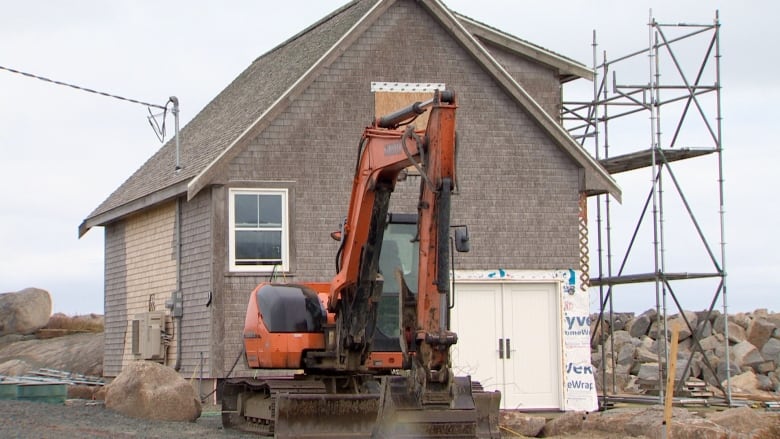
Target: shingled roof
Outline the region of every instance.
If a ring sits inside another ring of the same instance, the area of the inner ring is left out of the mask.
[[[397,0],[356,0],[335,11],[257,59],[217,96],[182,129],[179,136],[181,171],[175,172],[175,141],[169,141],[150,158],[84,220],[79,227],[79,237],[92,227],[103,225],[137,211],[187,193],[191,200],[210,180],[250,140],[255,137],[299,93],[312,81],[319,71],[340,55],[340,49],[345,49]],[[508,44],[507,48],[523,56],[529,56],[558,70],[563,75],[587,74],[582,65],[462,16],[457,17],[438,0],[423,0],[419,3],[441,23],[557,142],[571,157],[585,168],[586,178],[598,192],[608,192],[619,198],[620,190],[609,174],[578,145],[522,88],[500,65],[474,36],[472,31],[494,44]],[[529,52],[523,47],[534,47]]]
[[[576,61],[538,45],[510,34],[461,14],[454,12],[455,16],[472,35],[482,42],[488,42],[502,47],[516,54],[549,66],[559,71],[559,78],[562,83],[581,78],[593,81],[594,77],[593,70]]]

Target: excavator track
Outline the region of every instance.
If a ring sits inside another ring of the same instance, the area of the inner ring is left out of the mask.
[[[399,376],[377,378],[376,385],[362,393],[332,393],[333,388],[321,380],[308,378],[298,379],[288,378],[258,379],[242,378],[225,380],[222,393],[222,422],[224,427],[282,439],[292,438],[499,438],[498,419],[500,394],[496,392],[484,392],[478,382],[471,383],[468,377],[456,378],[455,389],[456,396],[451,404],[422,406],[416,395],[410,394],[407,379]]]
[[[312,380],[276,379],[261,379],[239,378],[226,380],[223,385],[222,396],[222,423],[224,427],[270,436],[274,436],[276,419],[276,405],[279,393],[288,393],[325,394],[324,384]]]
[[[280,438],[335,437],[370,437],[376,423],[379,404],[379,393],[333,393],[327,391],[325,382],[315,379],[278,378],[270,379],[261,379],[239,378],[224,381],[222,397],[222,422],[224,427]]]

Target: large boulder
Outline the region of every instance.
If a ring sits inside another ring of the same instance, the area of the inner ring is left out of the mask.
[[[727,429],[709,420],[697,418],[692,418],[680,421],[673,419],[671,424],[669,437],[677,439],[729,439],[734,437]],[[654,437],[661,438],[667,437],[661,433],[660,428]]]
[[[780,358],[780,339],[770,338],[764,345],[761,350],[761,353],[764,358],[768,360],[776,360]]]
[[[759,412],[748,407],[740,407],[725,410],[721,412],[713,412],[706,415],[707,419],[729,430],[730,434],[735,437],[765,438],[774,437],[772,433],[780,433],[780,416],[775,417],[763,415]]]
[[[625,330],[627,323],[634,318],[635,315],[632,311],[627,313],[614,313],[605,317],[611,322],[613,331]]]
[[[25,361],[21,359],[11,359],[6,361],[0,362],[0,375],[15,376],[23,375],[33,368],[30,364]]]
[[[27,288],[18,292],[0,293],[0,336],[10,334],[31,334],[45,326],[48,322],[52,312],[52,301],[48,291],[36,288]]]
[[[607,433],[608,437],[634,437],[638,435],[650,438],[658,438],[667,437],[664,433],[663,417],[664,413],[662,406],[652,406],[640,408],[619,408],[602,412],[593,413],[588,415],[582,426],[582,431]],[[671,438],[679,439],[725,439],[729,437],[726,429],[711,421],[695,417],[689,412],[682,408],[672,408]]]
[[[607,349],[611,349],[614,345],[615,352],[619,352],[624,345],[632,343],[632,338],[627,331],[619,330],[621,331],[614,331],[612,335],[607,338],[605,345]]]
[[[723,314],[722,316],[717,317],[713,325],[713,332],[720,334],[725,334],[726,326],[728,324],[728,338],[731,343],[738,343],[746,340],[747,338],[745,327],[733,321],[731,317],[727,318]]]
[[[541,416],[537,416],[512,410],[502,410],[500,414],[500,424],[502,428],[514,434],[518,434],[524,437],[536,437],[542,430],[547,422],[545,417]]]
[[[658,354],[647,348],[641,346],[636,349],[635,353],[635,357],[636,361],[640,363],[657,362],[659,357],[658,358]]]
[[[730,377],[730,383],[733,389],[738,393],[755,393],[760,390],[760,384],[754,372],[752,371],[746,371],[746,372]],[[723,380],[722,385],[725,387],[727,383]]]
[[[627,325],[626,324],[626,329],[632,337],[639,338],[647,334],[652,322],[649,316],[645,315],[640,315],[629,321]]]
[[[684,311],[683,315],[674,315],[669,318],[667,324],[668,330],[670,334],[673,327],[676,326],[679,328],[678,340],[681,341],[688,339],[692,334],[691,328],[696,331],[698,323],[698,318],[696,313],[688,311]]]
[[[154,362],[144,361],[137,361],[125,366],[123,370],[107,388],[105,398],[106,407],[127,416],[142,419],[173,421],[194,421],[201,415],[201,404],[194,388],[173,369]]]
[[[764,359],[756,347],[748,341],[743,341],[734,345],[730,348],[731,357],[737,367],[749,366],[763,361]]]
[[[565,412],[547,422],[541,433],[541,437],[545,437],[576,434],[582,430],[583,423],[586,418],[586,413],[582,412]]]
[[[632,343],[626,343],[619,349],[616,361],[618,365],[625,365],[630,367],[633,364],[636,348]]]
[[[704,338],[699,341],[701,347],[703,351],[713,351],[719,347],[724,346],[725,337],[721,334],[716,334]]]
[[[25,336],[22,340],[4,345],[0,344],[0,374],[13,375],[21,375],[40,368],[46,368],[62,370],[77,374],[101,376],[103,371],[103,350],[104,342],[103,333],[81,333],[56,338],[38,339],[31,336]],[[9,335],[1,338],[13,337]]]
[[[747,341],[754,345],[757,349],[761,350],[767,341],[771,338],[773,333],[776,328],[775,324],[764,318],[759,318],[752,320],[747,331]]]
[[[711,336],[713,333],[712,327],[712,323],[708,320],[699,320],[699,328],[696,329],[699,331],[699,339],[705,338]]]

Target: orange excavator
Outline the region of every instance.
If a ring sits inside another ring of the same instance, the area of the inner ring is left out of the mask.
[[[457,335],[449,330],[450,281],[450,203],[455,181],[455,129],[456,99],[453,91],[436,91],[432,99],[412,105],[375,120],[361,137],[348,213],[341,229],[331,235],[340,242],[336,256],[336,275],[330,283],[261,283],[250,295],[243,335],[247,365],[257,371],[256,378],[229,378],[222,382],[222,425],[281,438],[328,437],[417,437],[498,438],[499,392],[486,392],[467,376],[455,376],[451,370],[450,347],[457,342]],[[416,218],[398,221],[387,211],[399,174],[413,166],[422,177]],[[393,228],[403,223],[409,239],[400,240],[417,265],[389,264],[397,249],[386,243],[399,241]],[[426,130],[416,132],[410,122],[431,108]],[[468,237],[458,229],[454,240],[458,250],[466,250]]]

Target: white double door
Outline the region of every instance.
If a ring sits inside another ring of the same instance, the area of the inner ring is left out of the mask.
[[[502,394],[501,407],[505,409],[562,409],[561,326],[557,283],[467,282],[457,282],[455,288],[455,305],[451,315],[451,328],[458,334],[458,341],[452,351],[453,369],[457,375],[471,375],[473,380],[479,381],[486,390],[500,390]]]

